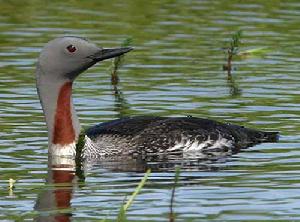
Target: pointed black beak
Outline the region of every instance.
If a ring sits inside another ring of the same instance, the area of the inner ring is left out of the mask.
[[[81,73],[98,62],[101,61],[115,57],[120,56],[134,49],[130,47],[123,47],[121,48],[102,49],[99,49],[95,54],[85,57],[89,59],[84,65],[66,74],[66,75],[69,79],[73,80]]]
[[[124,54],[134,49],[130,47],[124,47],[122,48],[112,48],[102,49],[94,55],[90,56],[93,60],[95,62],[103,61],[104,60],[119,56]]]

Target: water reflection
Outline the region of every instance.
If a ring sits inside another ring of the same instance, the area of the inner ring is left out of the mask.
[[[232,97],[241,96],[242,92],[242,91],[239,87],[238,85],[235,81],[231,73],[229,76],[228,74],[227,81],[227,86],[228,84],[230,94]]]
[[[163,155],[149,155],[146,157],[142,157],[140,156],[135,158],[130,156],[126,156],[110,158],[100,159],[85,159],[84,170],[87,171],[93,168],[99,169],[104,169],[108,170],[112,172],[146,172],[148,168],[153,172],[170,172],[174,171],[176,167],[180,167],[180,169],[188,171],[202,170],[214,171],[219,169],[215,164],[225,163],[232,154],[233,153],[227,152],[211,152],[203,153],[196,152],[192,152],[182,155],[183,154]]]
[[[129,112],[130,110],[130,106],[127,101],[124,95],[120,89],[119,89],[117,85],[112,85],[112,91],[115,99],[114,102],[114,111],[117,113],[115,117],[117,118],[121,118],[126,116]]]
[[[88,87],[77,88],[76,100],[84,128],[102,121],[108,121],[123,115],[145,115],[150,113],[164,116],[187,115],[206,117],[272,131],[277,130],[281,132],[281,142],[274,144],[262,144],[232,157],[208,160],[168,159],[164,164],[162,159],[152,158],[152,163],[141,160],[124,161],[119,166],[115,161],[98,162],[100,169],[93,169],[88,178],[92,183],[84,183],[85,191],[78,188],[80,178],[74,174],[72,181],[65,188],[73,198],[72,203],[77,203],[76,214],[64,218],[99,220],[99,213],[104,219],[108,214],[114,218],[125,196],[129,196],[140,179],[140,174],[103,171],[101,167],[124,170],[142,170],[148,167],[171,170],[175,163],[189,170],[204,169],[184,174],[194,179],[194,186],[180,186],[176,212],[180,221],[209,221],[274,220],[283,221],[299,219],[299,167],[300,163],[299,74],[299,13],[300,5],[298,0],[285,1],[246,1],[136,1],[48,1],[44,4],[37,4],[37,1],[2,1],[0,5],[1,12],[0,95],[0,179],[1,187],[7,187],[7,179],[12,178],[17,180],[14,196],[7,196],[7,189],[0,189],[0,221],[23,221],[22,214],[30,213],[27,220],[31,220],[31,212],[38,193],[40,193],[38,202],[43,215],[50,214],[46,205],[43,212],[40,203],[47,190],[58,190],[58,183],[53,184],[53,171],[49,170],[47,188],[43,186],[37,190],[28,189],[27,185],[39,186],[44,177],[47,159],[46,148],[47,138],[41,110],[36,94],[34,72],[36,57],[42,46],[52,38],[67,34],[84,36],[104,46],[115,47],[130,34],[133,38],[137,50],[129,56],[127,62],[129,70],[122,72],[121,81],[117,88],[123,91],[114,97],[108,81],[107,70],[110,63],[104,63],[90,70],[79,80]],[[169,208],[169,188],[164,185],[173,179],[174,173],[153,173],[153,183],[132,207],[130,218],[134,221],[162,221],[162,215],[167,215]],[[250,58],[235,61],[241,68],[233,77],[238,86],[227,80],[226,72],[219,71],[224,62],[221,49],[233,32],[240,29],[244,31],[243,48],[269,47],[270,51],[263,58]],[[243,90],[241,96],[235,97],[238,88]],[[70,208],[66,208],[63,213],[70,212]],[[106,84],[100,86],[99,79]],[[83,169],[78,166],[74,171]],[[199,176],[205,176],[202,181]],[[182,183],[188,179],[182,178]]]
[[[34,207],[35,210],[39,213],[35,220],[43,222],[48,221],[71,221],[72,216],[71,209],[71,202],[73,195],[73,190],[74,186],[78,183],[78,177],[76,174],[75,160],[66,158],[52,159],[49,155],[48,162],[48,172],[46,182],[46,187],[44,191],[38,195],[38,198]]]

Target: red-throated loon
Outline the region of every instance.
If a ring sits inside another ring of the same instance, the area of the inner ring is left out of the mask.
[[[84,147],[82,151],[82,157],[89,158],[122,155],[145,155],[175,153],[179,153],[191,151],[198,151],[200,152],[211,149],[217,149],[236,150],[263,142],[272,142],[277,140],[277,132],[265,132],[246,128],[237,125],[222,123],[211,120],[192,117],[147,117],[133,117],[123,118],[100,124],[91,128],[86,131]],[[36,72],[38,92],[46,120],[48,130],[49,152],[51,156],[75,156],[76,152],[76,145],[80,132],[80,124],[73,105],[72,98],[72,84],[76,77],[90,67],[100,61],[122,55],[132,50],[132,48],[122,48],[104,49],[82,38],[67,36],[54,39],[48,43],[42,50],[38,60]]]

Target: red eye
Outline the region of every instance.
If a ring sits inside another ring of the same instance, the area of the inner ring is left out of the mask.
[[[73,45],[69,45],[68,47],[67,45],[67,50],[72,53],[73,53],[77,50],[75,46]]]

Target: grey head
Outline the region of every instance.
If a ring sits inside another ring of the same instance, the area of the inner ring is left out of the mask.
[[[70,36],[66,36],[64,37],[60,37],[50,41],[45,45],[40,54],[37,66],[39,70],[38,74],[43,75],[51,75],[51,80],[58,79],[64,79],[73,80],[81,73],[98,62],[107,59],[122,55],[123,54],[132,50],[130,47],[118,48],[106,49],[98,46],[94,44],[83,38]]]

